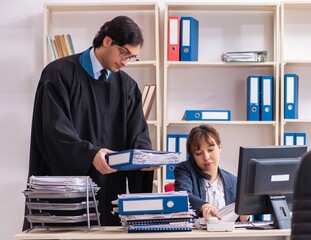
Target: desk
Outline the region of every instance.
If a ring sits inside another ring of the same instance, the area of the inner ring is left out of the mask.
[[[85,239],[89,240],[102,239],[126,240],[131,239],[151,239],[155,240],[172,239],[185,239],[183,240],[202,239],[217,238],[218,240],[223,239],[235,239],[235,240],[244,238],[247,239],[269,239],[271,240],[276,239],[281,240],[290,238],[290,229],[282,230],[249,230],[241,228],[240,229],[236,229],[232,232],[208,232],[205,230],[194,230],[191,232],[171,232],[149,233],[125,233],[121,227],[96,227],[87,232],[80,230],[74,230],[66,231],[62,229],[54,229],[48,230],[41,228],[36,228],[27,233],[23,232],[13,236],[13,240],[60,240],[69,240],[67,239],[75,240],[79,239],[80,240]]]

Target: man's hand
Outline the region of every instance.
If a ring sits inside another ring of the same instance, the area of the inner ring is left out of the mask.
[[[94,167],[101,173],[103,174],[107,174],[112,173],[117,171],[117,170],[110,167],[107,163],[105,157],[105,155],[109,153],[111,153],[115,152],[108,149],[104,148],[102,149],[100,149],[95,156],[93,162]]]

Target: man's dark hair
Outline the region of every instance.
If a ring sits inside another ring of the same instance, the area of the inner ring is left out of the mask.
[[[100,47],[102,44],[104,37],[108,35],[114,42],[121,46],[126,45],[124,44],[138,45],[142,46],[144,41],[142,33],[140,27],[130,18],[126,16],[118,16],[111,20],[112,21],[107,21],[100,29],[93,40],[93,47],[96,48]]]

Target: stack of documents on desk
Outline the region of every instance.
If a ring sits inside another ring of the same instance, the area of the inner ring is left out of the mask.
[[[157,193],[125,194],[119,196],[118,201],[118,209],[119,215],[122,225],[127,232],[156,232],[179,231],[191,231],[193,223],[194,211],[189,208],[188,195],[186,192],[168,192],[166,193]]]
[[[88,177],[84,176],[31,176],[29,179],[28,186],[30,190],[38,192],[43,192],[47,191],[56,192],[86,192],[87,188],[89,189],[93,188],[96,192],[100,189],[96,186],[98,185],[92,181],[88,181]]]
[[[89,222],[93,219],[99,223],[99,214],[97,209],[98,201],[96,201],[95,196],[100,188],[87,176],[30,176],[27,189],[23,192],[26,198],[25,204],[29,210],[29,214],[26,217],[29,223],[34,224],[55,224],[72,223]]]
[[[223,62],[263,62],[267,61],[267,51],[244,51],[240,52],[229,52],[223,53],[221,57]]]
[[[120,170],[131,170],[144,168],[153,166],[157,166],[169,164],[176,164],[181,162],[180,153],[174,152],[159,151],[151,150],[136,149],[127,150],[108,154],[107,153],[106,158],[108,163],[112,168]]]

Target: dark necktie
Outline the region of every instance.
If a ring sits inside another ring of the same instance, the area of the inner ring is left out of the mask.
[[[107,79],[107,70],[106,69],[102,69],[101,72],[101,74],[98,79],[100,81],[106,81]]]

